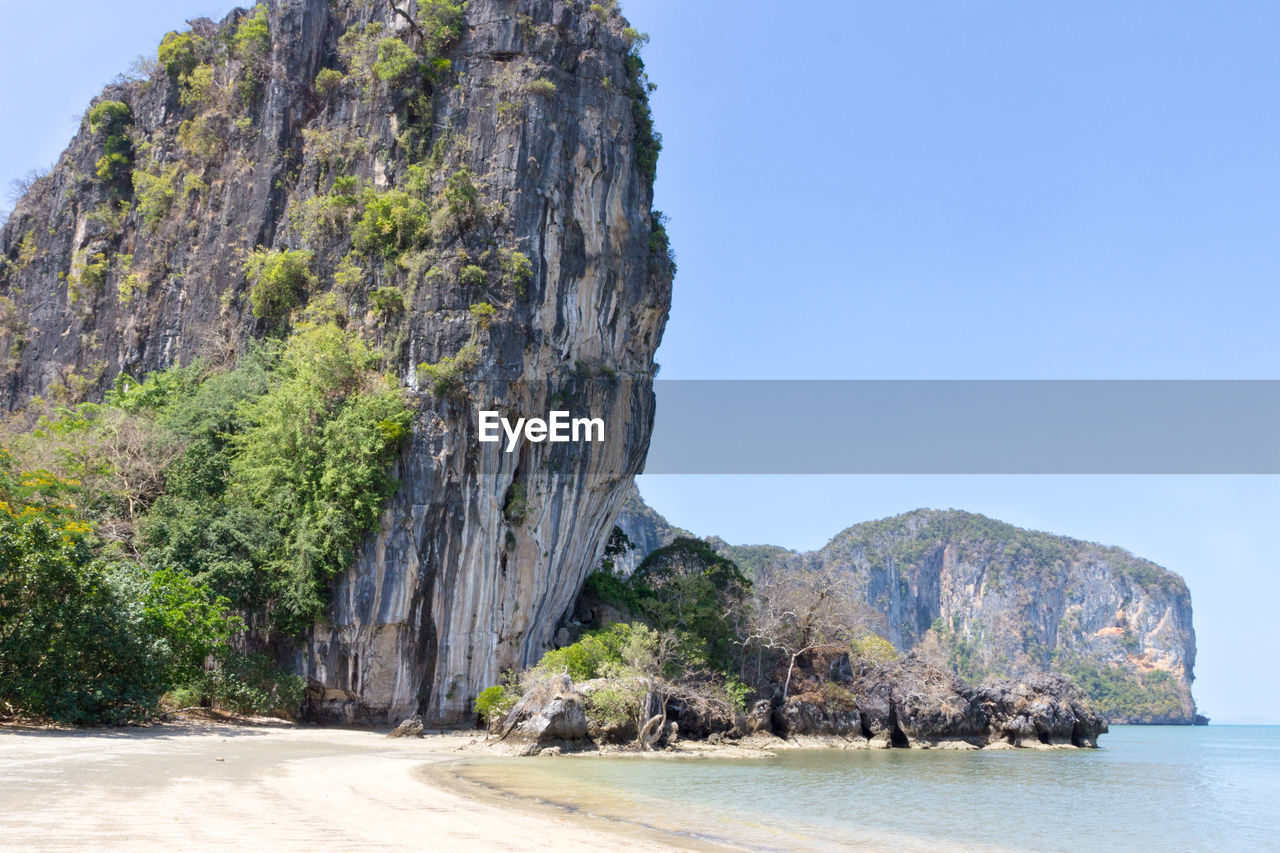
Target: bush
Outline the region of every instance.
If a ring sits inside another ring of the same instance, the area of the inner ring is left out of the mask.
[[[480,215],[480,193],[474,182],[474,175],[470,169],[464,167],[453,173],[447,180],[442,195],[445,209],[454,222],[461,226],[471,225]]]
[[[226,149],[225,135],[208,116],[199,116],[182,122],[179,128],[179,142],[188,158],[202,169],[220,160]]]
[[[399,38],[392,36],[379,41],[377,47],[377,57],[372,67],[373,72],[381,81],[398,85],[418,69],[418,60],[416,54]]]
[[[305,324],[285,342],[267,343],[251,351],[236,369],[189,382],[170,370],[129,386],[123,397],[189,442],[187,452],[165,472],[166,493],[155,502],[142,523],[142,547],[148,563],[176,567],[200,579],[240,608],[265,615],[275,628],[292,634],[310,624],[328,603],[328,580],[349,566],[362,539],[376,524],[385,502],[396,486],[390,470],[413,416],[399,389],[377,371],[378,357],[353,333],[329,324]]]
[[[738,626],[734,618],[744,615],[752,584],[733,561],[721,555],[704,540],[682,537],[648,555],[628,581],[637,611],[659,630],[685,632],[705,645],[705,653],[709,662],[719,669],[731,667],[738,642]],[[690,646],[685,650],[692,655],[700,651]]]
[[[364,198],[365,210],[353,229],[352,238],[354,249],[365,255],[380,255],[388,259],[394,259],[405,252],[422,247],[426,243],[429,232],[429,213],[426,203],[416,196],[402,190],[393,189],[381,192],[367,190]]]
[[[261,62],[270,53],[271,42],[267,5],[259,3],[251,12],[242,18],[232,39],[232,45],[236,57],[247,64]]]
[[[208,64],[200,64],[191,71],[181,76],[180,103],[184,106],[198,110],[210,105],[214,99],[217,89],[214,76],[214,68]]]
[[[91,132],[103,138],[104,154],[95,164],[97,177],[117,189],[128,185],[133,165],[133,147],[128,132],[134,120],[129,105],[119,101],[108,100],[97,103],[89,112],[88,121]]]
[[[650,631],[647,627],[636,623],[619,623],[604,629],[586,632],[575,644],[546,652],[534,669],[538,676],[566,673],[575,683],[607,676],[611,667],[618,667],[624,664],[624,653],[629,643],[633,643],[639,634]]]
[[[93,556],[87,525],[70,519],[68,505],[59,505],[51,478],[23,476],[25,483],[45,484],[45,494],[16,503],[11,492],[0,515],[0,700],[22,713],[68,723],[121,723],[144,720],[154,711],[163,692],[173,679],[196,672],[206,655],[226,641],[234,624],[227,614],[225,601],[215,599],[187,578],[172,572],[148,573],[133,565],[107,563]]]
[[[145,223],[150,227],[154,227],[169,214],[178,195],[178,179],[181,168],[181,164],[174,164],[157,172],[140,170],[133,173],[134,188],[138,199],[138,207]]]
[[[304,295],[317,281],[311,270],[313,254],[310,250],[266,250],[260,248],[250,255],[245,265],[246,277],[251,283],[250,298],[254,315],[261,319],[278,320],[300,304]]]
[[[545,97],[549,97],[554,94],[556,90],[556,86],[554,82],[546,78],[540,78],[527,82],[522,86],[522,90],[526,93]]]
[[[584,701],[585,711],[589,721],[607,730],[619,731],[633,725],[643,698],[634,688],[617,684],[610,684],[596,689],[587,694]]]
[[[527,292],[527,287],[532,278],[533,271],[531,261],[524,253],[514,250],[503,250],[501,254],[501,266],[505,282],[521,297],[525,296]]]
[[[371,297],[375,310],[385,317],[399,314],[404,311],[405,304],[403,294],[399,288],[392,286],[379,288],[371,293]]]
[[[327,581],[350,564],[365,533],[375,527],[383,506],[397,485],[388,472],[411,423],[411,412],[400,392],[376,372],[377,358],[355,334],[330,325],[305,326],[287,342],[277,373],[278,382],[269,392],[242,405],[245,428],[231,440],[229,498],[261,513],[282,543],[271,559],[279,599],[275,604],[280,624],[296,632],[318,616],[327,602]]]
[[[503,719],[519,699],[520,695],[518,691],[509,685],[496,685],[485,689],[475,698],[474,709],[487,726],[491,727]]]
[[[448,0],[418,0],[419,26],[423,33],[423,42],[430,58],[435,59],[447,47],[461,37],[464,24],[463,14],[465,3]]]
[[[327,68],[320,71],[315,80],[315,91],[321,98],[326,98],[335,92],[345,79],[345,75],[340,71],[336,69]]]
[[[487,277],[484,269],[476,265],[468,265],[463,267],[460,273],[460,280],[463,285],[470,287],[484,287]]]
[[[474,341],[469,341],[453,357],[446,357],[435,363],[425,363],[418,365],[418,371],[429,381],[433,393],[441,397],[457,397],[465,393],[465,383],[467,376],[478,368],[480,361],[480,349]]]
[[[200,64],[208,49],[206,41],[194,33],[188,31],[183,33],[171,32],[164,37],[158,49],[158,58],[160,63],[171,77],[176,80],[185,75],[189,74]]]
[[[175,707],[203,706],[220,709],[243,715],[274,716],[292,719],[299,713],[305,696],[306,681],[300,676],[278,670],[270,658],[260,654],[246,655],[226,655],[209,670],[174,690],[167,698],[168,704]]]
[[[473,328],[481,330],[488,330],[497,313],[497,309],[492,305],[486,302],[471,304],[470,309],[473,324]]]
[[[0,700],[24,714],[70,723],[125,722],[147,718],[164,686],[157,639],[144,631],[137,603],[126,600],[111,583],[102,565],[93,559],[82,526],[37,512],[19,519],[7,512],[0,514]]]
[[[854,658],[867,661],[874,664],[887,663],[898,659],[899,655],[897,650],[890,641],[876,634],[869,634],[852,643],[851,653]]]

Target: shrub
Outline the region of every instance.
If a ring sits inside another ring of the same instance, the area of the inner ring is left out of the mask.
[[[465,382],[467,375],[478,368],[480,360],[479,346],[473,341],[469,341],[454,356],[446,357],[435,363],[425,363],[418,365],[418,370],[430,384],[432,392],[441,397],[458,397],[464,394],[466,389]]]
[[[139,209],[145,224],[153,228],[168,215],[178,194],[178,178],[181,167],[179,163],[156,171],[139,170],[133,173],[133,181]]]
[[[405,306],[403,294],[398,287],[389,286],[379,288],[372,293],[371,297],[375,310],[386,317],[402,313]]]
[[[89,113],[88,119],[91,132],[97,134],[105,131],[107,134],[118,133],[132,123],[132,112],[128,105],[120,101],[108,100],[99,102],[93,106]]]
[[[585,698],[584,702],[586,715],[590,721],[603,728],[616,730],[624,729],[633,722],[639,711],[643,698],[634,687],[615,684],[609,684],[592,690]]]
[[[479,216],[479,191],[474,182],[474,176],[470,169],[465,167],[453,173],[447,180],[443,195],[444,204],[455,221],[469,223]]]
[[[394,84],[401,83],[418,69],[418,60],[416,54],[399,38],[393,36],[382,39],[377,45],[377,57],[372,66],[373,73],[382,81]]]
[[[87,297],[92,298],[101,292],[109,273],[111,263],[106,255],[99,253],[85,259],[82,253],[77,258],[82,261],[82,266],[68,280],[68,301],[74,304]]]
[[[532,278],[533,272],[531,261],[524,253],[514,250],[504,250],[500,253],[501,261],[501,267],[505,282],[521,297],[525,296],[527,292],[527,287]]]
[[[462,284],[471,287],[484,287],[487,277],[483,268],[475,265],[468,265],[463,267],[460,273],[460,280]]]
[[[267,561],[273,577],[275,623],[290,632],[301,630],[321,613],[327,601],[328,580],[349,566],[364,535],[376,526],[382,507],[397,485],[389,470],[407,433],[413,415],[400,391],[376,370],[378,358],[355,333],[327,324],[306,326],[287,341],[272,390],[241,405],[245,427],[231,439],[228,498],[256,510],[281,543]]]
[[[207,44],[204,39],[192,32],[188,31],[183,33],[171,32],[164,37],[158,49],[159,62],[174,80],[191,73],[199,64],[207,52]]]
[[[367,190],[364,198],[365,210],[352,231],[353,246],[364,255],[380,254],[389,260],[405,252],[426,245],[429,229],[429,215],[427,205],[418,197],[402,190],[393,189],[382,192]]]
[[[523,482],[513,482],[508,491],[504,502],[503,513],[505,520],[514,527],[522,526],[526,520],[529,510],[527,487]]]
[[[556,89],[555,83],[544,77],[527,82],[522,86],[522,90],[527,93],[540,96],[549,97],[555,93]]]
[[[496,685],[484,689],[476,698],[474,704],[474,710],[482,719],[486,725],[491,727],[502,720],[520,698],[518,691],[507,685]]]
[[[647,185],[651,187],[656,177],[657,165],[662,148],[662,137],[655,129],[649,97],[653,87],[646,74],[644,62],[636,51],[632,49],[626,59],[635,136],[635,149],[638,168]]]
[[[304,295],[315,283],[316,279],[311,270],[313,254],[310,250],[268,250],[260,248],[250,255],[245,265],[246,277],[251,283],[250,298],[254,315],[261,319],[278,320],[298,305]]]
[[[104,154],[95,164],[96,173],[98,178],[117,188],[127,185],[132,172],[133,160],[133,147],[128,132],[134,120],[130,107],[123,102],[110,100],[97,103],[89,112],[88,121],[91,132],[103,138]]]
[[[188,73],[181,76],[180,103],[184,106],[199,109],[209,105],[214,99],[217,90],[213,67],[208,64],[200,64]]]
[[[423,42],[430,58],[434,59],[448,46],[461,37],[464,24],[463,14],[465,3],[448,0],[419,0],[418,5],[419,12],[418,23],[423,35]]]
[[[733,561],[721,555],[704,540],[682,537],[648,555],[628,581],[637,608],[658,630],[686,632],[705,645],[707,659],[719,669],[731,666],[733,653],[738,641],[737,627],[732,620],[733,615],[743,613],[752,585]]]
[[[345,75],[338,69],[327,68],[320,71],[315,80],[315,91],[321,98],[326,98],[335,92],[345,79]]]
[[[604,677],[609,674],[610,667],[622,666],[628,644],[634,643],[639,635],[649,632],[648,628],[637,623],[619,623],[604,629],[586,632],[578,641],[568,646],[546,652],[534,668],[539,675],[568,674],[571,679],[578,682]]]
[[[232,40],[233,49],[236,57],[246,63],[260,62],[269,54],[271,47],[271,39],[268,18],[268,11],[265,4],[258,3],[250,13],[241,18]]]
[[[199,705],[221,709],[244,715],[275,716],[291,719],[297,715],[304,699],[306,684],[301,676],[278,670],[270,658],[260,654],[247,655],[225,655],[209,670],[200,674],[172,692],[167,699],[174,706]]]
[[[143,719],[150,713],[163,688],[163,668],[159,660],[157,638],[145,632],[138,602],[127,600],[111,582],[102,564],[94,560],[85,537],[86,526],[39,511],[18,519],[8,512],[0,513],[0,700],[26,714],[69,723],[109,722],[118,723]]]
[[[898,651],[887,639],[875,634],[869,634],[852,643],[851,653],[857,659],[864,660],[876,664],[891,662],[898,658]]]
[[[208,116],[200,116],[184,121],[179,127],[179,142],[187,156],[202,168],[212,164],[221,159],[225,151],[226,143],[225,134],[219,130]]]
[[[470,312],[474,328],[485,330],[489,329],[492,322],[497,313],[497,309],[492,305],[486,302],[481,302],[470,305]]]
[[[267,6],[260,3],[251,12],[241,18],[231,44],[234,55],[244,64],[243,76],[236,85],[242,105],[248,106],[258,98],[265,75],[265,63],[270,53],[271,43]]]
[[[87,525],[70,519],[68,503],[58,497],[63,485],[48,476],[20,476],[28,495],[18,498],[9,487],[0,517],[0,700],[26,714],[71,723],[121,723],[145,719],[153,712],[165,687],[175,679],[196,673],[207,655],[225,645],[235,624],[227,615],[226,604],[178,573],[166,571],[149,573],[133,565],[107,563],[92,556]]]

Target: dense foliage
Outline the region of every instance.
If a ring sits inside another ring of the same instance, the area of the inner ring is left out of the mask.
[[[75,484],[46,475],[13,473],[6,454],[0,510],[0,702],[7,710],[69,723],[102,722],[119,723],[143,719],[155,710],[162,694],[171,685],[198,675],[207,656],[226,644],[234,624],[225,603],[183,574],[167,570],[148,571],[135,564],[99,556],[89,525],[76,520],[71,498]]]
[[[347,566],[395,485],[389,471],[410,424],[411,412],[397,387],[378,372],[379,358],[357,335],[334,325],[302,323],[288,340],[261,344],[231,370],[214,371],[197,364],[152,374],[141,381],[122,376],[102,403],[50,410],[31,433],[11,438],[20,466],[5,456],[0,538],[0,699],[16,712],[74,722],[131,720],[146,717],[168,689],[178,704],[215,704],[232,710],[292,712],[301,699],[301,680],[276,673],[266,659],[235,654],[229,641],[241,626],[232,609],[265,617],[270,627],[292,634],[314,621],[327,603],[328,581]]]

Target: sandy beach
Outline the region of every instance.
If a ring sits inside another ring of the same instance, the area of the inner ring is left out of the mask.
[[[476,738],[469,734],[446,734],[417,739],[390,739],[378,732],[304,727],[234,725],[190,721],[135,729],[59,731],[0,728],[0,850],[111,849],[185,851],[220,849],[325,850],[523,850],[598,851],[624,844],[631,850],[673,849],[666,840],[513,801],[469,795],[442,768]]]

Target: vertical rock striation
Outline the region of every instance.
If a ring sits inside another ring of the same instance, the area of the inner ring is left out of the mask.
[[[666,322],[673,269],[652,203],[652,165],[659,144],[648,126],[642,69],[632,54],[634,34],[616,12],[572,0],[469,0],[457,36],[429,56],[427,23],[412,3],[276,0],[266,5],[270,48],[254,56],[235,39],[252,11],[191,25],[202,46],[233,45],[207,91],[196,92],[182,67],[159,67],[149,78],[112,85],[99,99],[127,104],[132,175],[121,181],[99,176],[105,131],[88,120],[51,173],[37,181],[0,231],[0,353],[6,354],[2,401],[13,411],[37,395],[70,402],[98,397],[121,372],[137,375],[194,359],[229,362],[253,339],[277,332],[281,322],[254,315],[243,262],[256,249],[311,251],[316,278],[308,310],[335,315],[378,343],[417,401],[416,426],[395,471],[401,486],[351,568],[334,583],[330,614],[299,644],[291,638],[261,638],[309,679],[315,712],[351,721],[390,722],[417,712],[436,725],[470,718],[472,698],[507,668],[535,661],[601,550],[647,450],[653,415],[652,362]],[[477,410],[483,408],[542,418],[554,407],[606,419],[604,442],[521,445],[514,451],[477,441]],[[411,239],[404,224],[378,234],[401,242],[393,249],[352,253],[353,232],[370,204],[401,202],[423,220]],[[396,40],[420,56],[404,70],[389,63]],[[457,382],[424,375],[417,364],[456,365]],[[376,299],[393,288],[404,309],[385,310]],[[495,308],[481,323],[470,308],[480,302]]]

